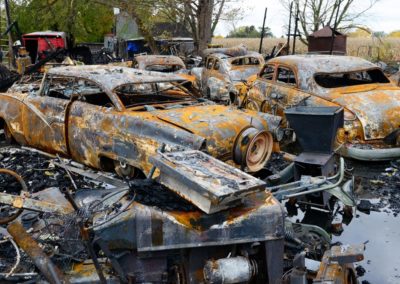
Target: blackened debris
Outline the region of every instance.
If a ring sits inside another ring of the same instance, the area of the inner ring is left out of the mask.
[[[71,182],[64,169],[58,167],[53,164],[51,159],[37,152],[14,148],[4,148],[0,153],[0,168],[12,170],[16,172],[24,178],[30,192],[37,192],[52,187],[57,187],[61,188],[72,187]],[[20,191],[20,185],[14,178],[8,175],[0,175],[0,191],[6,191],[9,193],[15,193]],[[79,188],[88,188],[101,187],[101,185],[92,182],[78,175],[73,176],[75,182]]]

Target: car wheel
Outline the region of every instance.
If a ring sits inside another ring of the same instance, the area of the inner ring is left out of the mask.
[[[135,177],[137,173],[136,168],[130,165],[117,161],[115,161],[114,164],[114,169],[118,176],[122,177],[123,178],[133,178]]]
[[[254,100],[248,99],[246,105],[246,109],[252,110],[255,111],[260,111],[260,109],[258,105]]]
[[[269,102],[266,100],[264,100],[261,105],[260,111],[266,113],[271,113],[271,108]]]
[[[4,136],[4,140],[7,145],[12,145],[16,144],[16,142],[12,135],[12,134],[7,124],[5,123],[4,122],[3,130]]]

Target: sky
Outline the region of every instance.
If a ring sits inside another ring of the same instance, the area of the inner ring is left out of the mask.
[[[247,10],[246,15],[243,20],[237,23],[237,26],[248,26],[253,25],[260,28],[262,25],[264,15],[265,7],[268,7],[266,26],[270,27],[274,35],[279,37],[286,34],[285,26],[289,22],[287,21],[288,13],[281,4],[282,0],[243,0],[239,5],[241,5]],[[388,33],[394,30],[400,30],[400,0],[380,0],[358,21],[362,24],[367,26],[374,31],[383,31]],[[225,22],[221,22],[216,29],[215,35],[227,35],[231,29],[230,25]],[[362,9],[368,1],[364,0],[356,0],[354,8]]]

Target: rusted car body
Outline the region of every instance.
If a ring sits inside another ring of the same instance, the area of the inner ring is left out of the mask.
[[[205,66],[201,68],[193,68],[192,72],[197,78],[203,96],[215,101],[227,103],[233,102],[241,90],[245,86],[244,84],[250,76],[258,73],[264,64],[264,59],[261,54],[247,51],[247,48],[239,46],[235,48],[217,48],[204,51],[205,55]]]
[[[39,91],[27,92],[13,92],[19,88],[13,87],[9,93],[0,94],[0,111],[1,125],[10,141],[14,139],[18,143],[65,156],[92,167],[110,171],[115,167],[118,173],[131,176],[138,173],[148,174],[153,166],[147,159],[161,149],[170,150],[189,149],[200,150],[249,172],[255,172],[263,168],[272,151],[272,137],[268,129],[269,116],[217,105],[207,101],[199,101],[185,88],[187,81],[177,75],[143,71],[130,68],[97,66],[52,68],[43,79]],[[275,123],[273,117],[271,125]]]
[[[201,95],[198,90],[198,88],[195,76],[191,75],[185,64],[181,58],[177,56],[169,55],[138,55],[133,59],[132,66],[134,68],[142,70],[176,74],[189,81],[194,85],[192,91],[196,96],[201,97]]]
[[[342,155],[360,160],[385,160],[400,157],[400,88],[392,84],[379,67],[361,58],[342,56],[316,55],[296,55],[275,58],[268,61],[261,72],[250,82],[251,86],[247,94],[241,97],[240,104],[246,108],[284,116],[284,109],[295,106],[344,106],[344,127],[338,130],[336,141],[338,148],[341,144],[339,151]]]
[[[133,64],[133,68],[150,71],[164,72],[169,73],[173,73],[186,70],[186,66],[180,57],[176,56],[168,55],[139,55],[134,58]]]

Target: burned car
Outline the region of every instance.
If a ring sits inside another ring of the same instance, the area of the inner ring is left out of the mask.
[[[88,166],[109,171],[115,169],[121,175],[132,176],[148,174],[153,166],[147,159],[159,150],[168,150],[191,149],[204,151],[221,160],[235,165],[249,172],[256,172],[262,169],[271,154],[273,141],[268,124],[269,116],[217,105],[210,102],[196,99],[185,86],[187,81],[178,75],[152,72],[120,67],[90,66],[52,68],[45,76],[38,91],[12,92],[18,88],[12,88],[10,92],[0,94],[0,122],[9,143],[15,141],[21,145],[26,145],[73,159]]]
[[[270,113],[275,115],[284,116],[284,109],[295,106],[328,107],[340,106],[344,108],[344,127],[338,130],[336,141],[337,147],[341,146],[338,152],[344,156],[360,160],[385,160],[400,157],[400,88],[393,85],[379,67],[363,59],[348,56],[312,55],[296,55],[275,58],[268,61],[256,79],[252,81],[248,93],[240,97],[239,104],[249,109]]]
[[[197,78],[203,96],[215,101],[227,103],[233,102],[240,91],[244,86],[244,82],[251,76],[258,73],[264,64],[264,59],[261,54],[254,52],[250,52],[243,46],[232,48],[221,48],[207,49],[204,51],[205,57],[205,66],[201,68],[193,68],[192,72]]]
[[[151,71],[163,72],[168,73],[182,72],[182,71],[186,70],[186,66],[180,57],[176,56],[168,55],[139,55],[134,58],[133,63],[133,67],[137,69]]]

